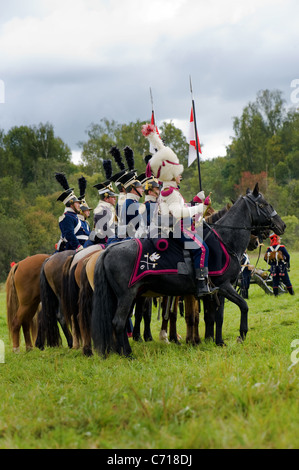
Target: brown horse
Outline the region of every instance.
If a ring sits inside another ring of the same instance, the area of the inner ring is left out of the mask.
[[[73,340],[72,335],[65,320],[65,316],[61,307],[62,281],[63,267],[68,258],[75,253],[73,250],[66,250],[64,251],[55,253],[45,261],[41,269],[40,276],[40,292],[42,305],[38,320],[38,333],[35,345],[40,349],[44,349],[45,344],[51,347],[61,346],[61,339],[57,321],[59,321],[70,348],[72,347]]]
[[[80,332],[80,337],[82,341],[83,354],[87,356],[92,356],[91,333],[91,322],[92,304],[94,284],[94,271],[95,265],[100,255],[102,254],[103,250],[101,251],[97,251],[84,260],[83,260],[81,268],[79,265],[75,272],[76,280],[80,289],[79,291],[78,310],[78,321]]]
[[[36,334],[36,326],[34,318],[40,303],[40,288],[39,279],[42,266],[44,262],[51,255],[45,254],[38,254],[26,258],[13,266],[10,271],[7,278],[6,283],[7,322],[10,335],[13,345],[13,351],[18,352],[20,343],[20,329],[22,326],[27,351],[32,349]]]

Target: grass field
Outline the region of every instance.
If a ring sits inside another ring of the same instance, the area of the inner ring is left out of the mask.
[[[245,344],[237,344],[240,316],[237,307],[227,302],[225,306],[224,337],[227,347],[220,348],[209,342],[203,342],[197,347],[160,344],[158,337],[160,323],[155,312],[152,321],[154,343],[131,343],[136,360],[128,360],[113,354],[106,361],[97,356],[85,359],[80,351],[70,350],[66,347],[25,352],[23,337],[20,354],[13,354],[7,331],[4,290],[0,294],[0,338],[5,343],[5,363],[0,364],[0,449],[7,449],[208,449],[274,449],[299,447],[299,364],[294,364],[294,358],[299,358],[299,345],[292,346],[293,341],[299,338],[299,253],[291,253],[291,276],[296,295],[267,296],[258,286],[251,286],[249,293],[249,330]],[[184,339],[185,331],[184,318],[178,318],[178,330]],[[204,323],[201,315],[200,330],[204,337]],[[265,263],[260,261],[259,266],[265,268]]]

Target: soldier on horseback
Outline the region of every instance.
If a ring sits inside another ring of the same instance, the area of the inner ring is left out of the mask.
[[[144,186],[145,197],[144,202],[146,209],[146,224],[149,228],[151,221],[155,215],[158,209],[158,199],[160,195],[160,185],[157,179],[152,177],[146,179]]]
[[[59,219],[59,225],[61,232],[61,237],[57,245],[57,251],[70,250],[74,250],[78,251],[83,249],[83,245],[88,237],[78,217],[81,212],[79,199],[75,195],[73,191],[74,188],[70,188],[65,175],[62,173],[55,173],[56,180],[63,186],[64,191],[57,199],[57,201],[61,201],[65,206],[64,214]]]
[[[145,176],[144,174],[137,176],[137,171],[133,170],[126,173],[120,180],[126,192],[126,197],[121,210],[118,229],[119,230],[118,237],[121,238],[135,238],[137,230],[142,231],[144,224],[143,214],[145,213],[145,206],[143,203],[139,202],[143,195],[144,190],[143,187]]]
[[[98,191],[100,196],[100,200],[97,206],[94,211],[94,225],[95,229],[94,243],[106,244],[109,237],[115,236],[115,208],[117,196],[112,187],[109,180],[105,182],[94,185]]]
[[[278,289],[280,281],[287,287],[287,291],[292,295],[294,295],[294,291],[288,274],[288,270],[290,269],[290,256],[285,246],[280,243],[281,239],[277,234],[273,233],[269,236],[270,240],[270,246],[267,250],[265,254],[264,259],[270,266],[270,273],[273,278],[273,292],[276,297],[278,294]]]
[[[179,187],[181,179],[181,175],[184,169],[180,163],[176,154],[168,147],[164,146],[153,125],[147,124],[142,127],[142,133],[152,144],[157,151],[148,162],[147,169],[147,176],[153,175],[164,184],[161,191],[160,206],[160,212],[162,216],[172,216],[174,220],[173,226],[170,230],[170,236],[174,238],[186,248],[189,249],[193,260],[195,271],[197,291],[197,295],[201,296],[212,293],[214,290],[209,288],[208,281],[208,247],[196,231],[191,228],[193,215],[198,225],[199,225],[206,208],[202,202],[190,207],[186,204],[183,197],[180,192]],[[205,201],[204,195],[202,192],[198,194],[198,198]]]

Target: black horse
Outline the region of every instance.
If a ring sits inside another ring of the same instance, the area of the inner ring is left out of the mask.
[[[104,355],[112,350],[129,357],[132,351],[126,333],[126,323],[133,303],[138,294],[153,296],[153,292],[160,295],[183,296],[189,294],[195,295],[196,290],[194,277],[179,274],[146,276],[131,287],[128,287],[131,274],[133,270],[137,254],[137,245],[135,240],[130,240],[107,248],[96,264],[94,275],[94,285],[93,308],[91,326],[94,348]],[[241,196],[232,207],[216,224],[216,230],[225,245],[230,257],[230,264],[224,274],[213,278],[213,282],[219,289],[219,294],[239,306],[241,312],[240,329],[240,338],[244,340],[248,330],[248,307],[246,301],[238,294],[233,286],[239,274],[241,257],[249,243],[251,233],[258,234],[262,228],[271,229],[280,235],[284,233],[286,226],[274,209],[259,192],[258,183],[252,192],[248,190],[245,196]]]

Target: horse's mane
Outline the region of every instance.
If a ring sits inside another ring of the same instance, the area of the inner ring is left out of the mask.
[[[224,207],[218,211],[206,217],[205,218],[206,223],[210,224],[214,223],[224,216],[228,211],[231,208],[232,204],[228,203],[227,203],[225,207]]]

